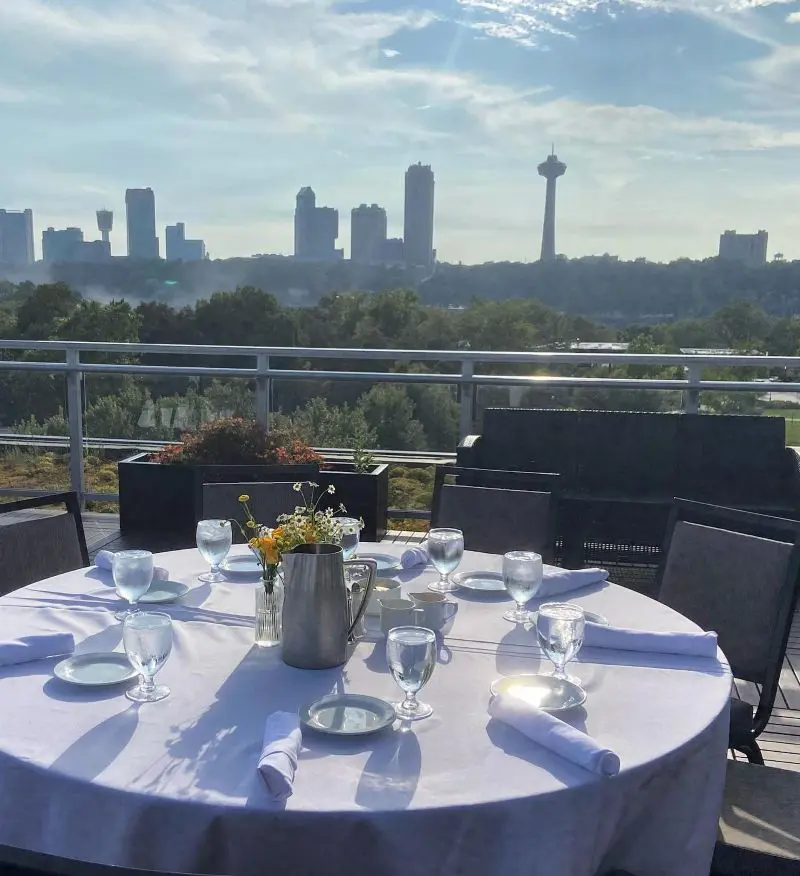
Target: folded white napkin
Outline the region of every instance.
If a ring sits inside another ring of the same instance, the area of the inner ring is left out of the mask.
[[[583,645],[590,647],[701,657],[715,657],[717,652],[717,634],[713,632],[655,632],[635,630],[602,625],[586,622]]]
[[[543,580],[536,594],[537,599],[558,595],[607,580],[608,576],[608,571],[600,568],[589,568],[577,570],[569,570],[545,564],[543,568]]]
[[[427,541],[406,550],[401,556],[400,562],[404,570],[426,565],[429,561],[429,555],[427,549]]]
[[[74,649],[74,638],[72,634],[66,633],[52,633],[26,636],[0,643],[0,666],[5,666],[24,663],[56,656],[62,656],[72,653]]]
[[[114,552],[105,550],[100,550],[95,557],[95,565],[99,568],[108,571],[113,571],[113,564]],[[158,580],[165,581],[169,580],[169,573],[164,567],[154,566],[153,580]]]
[[[293,785],[302,739],[297,713],[279,712],[271,713],[266,722],[264,733],[262,750],[258,763],[258,770],[264,781],[272,799],[277,802],[284,801],[293,794]]]
[[[620,769],[620,759],[614,752],[601,746],[591,737],[552,715],[533,706],[515,695],[506,693],[493,697],[488,708],[491,716],[508,724],[545,748],[588,770],[607,777],[617,776]]]

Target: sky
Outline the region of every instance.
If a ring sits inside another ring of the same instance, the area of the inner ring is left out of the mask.
[[[312,185],[319,203],[340,209],[340,245],[348,255],[351,207],[375,201],[388,209],[390,235],[402,235],[403,175],[416,160],[432,165],[436,177],[435,244],[441,261],[469,263],[539,258],[545,184],[535,170],[553,145],[568,171],[558,182],[556,248],[570,257],[604,253],[661,260],[715,256],[722,230],[769,231],[769,253],[800,259],[800,0],[415,0],[0,0],[0,208],[33,208],[39,257],[42,228],[79,225],[89,240],[97,236],[94,212],[103,206],[115,210],[112,250],[125,254],[124,189],[153,187],[163,255],[163,225],[183,220],[191,237],[204,237],[212,257],[292,252],[294,199],[301,186]]]

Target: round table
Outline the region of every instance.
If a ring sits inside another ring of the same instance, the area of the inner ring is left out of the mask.
[[[292,796],[285,805],[270,802],[256,769],[265,721],[274,710],[292,710],[330,692],[352,691],[397,700],[399,692],[387,670],[382,638],[361,640],[347,664],[335,670],[303,671],[283,665],[278,650],[253,647],[254,583],[200,584],[196,576],[207,568],[194,549],[157,555],[156,562],[193,589],[178,603],[162,607],[174,618],[174,651],[158,678],[173,689],[169,699],[137,707],[119,689],[78,689],[53,678],[53,659],[0,669],[0,843],[75,859],[166,871],[233,874],[415,874],[589,876],[615,865],[639,874],[708,873],[725,775],[730,673],[725,661],[585,648],[572,668],[588,689],[587,703],[566,718],[621,755],[620,775],[606,780],[563,760],[487,714],[490,682],[499,675],[552,670],[529,631],[501,619],[509,601],[456,592],[459,610],[424,696],[436,713],[404,733],[398,729],[358,740],[339,740],[306,732]],[[121,649],[121,627],[111,613],[119,607],[109,573],[89,568],[35,584],[0,599],[0,640],[44,631],[71,631],[79,652]],[[696,630],[689,620],[638,593],[607,583],[565,597],[605,615],[614,625],[656,630]],[[437,574],[427,567],[399,574],[404,592],[422,590]],[[466,552],[461,569],[500,569],[499,556]],[[406,547],[384,544],[360,547],[399,556]]]

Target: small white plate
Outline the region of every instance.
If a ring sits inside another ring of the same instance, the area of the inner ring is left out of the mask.
[[[235,578],[244,578],[251,579],[261,577],[262,571],[261,565],[255,556],[251,555],[228,556],[220,565],[220,569],[226,577]]]
[[[401,594],[398,588],[400,588],[400,582],[392,579],[382,578],[377,578],[374,585],[372,594],[366,609],[366,614],[370,616],[380,616],[380,606],[379,599],[386,598],[396,597],[400,598]]]
[[[534,707],[553,713],[571,710],[583,704],[587,696],[583,688],[571,681],[555,679],[552,675],[529,674],[499,678],[492,682],[490,689],[492,695],[505,694],[512,694]]]
[[[371,559],[377,562],[377,576],[383,576],[387,573],[400,570],[402,566],[398,558],[388,554],[369,552],[365,553],[357,552],[357,556],[352,559]]]
[[[88,654],[74,655],[56,664],[54,668],[54,674],[60,679],[68,683],[83,686],[106,686],[119,684],[129,681],[137,676],[126,655],[119,652],[102,652]]]
[[[502,573],[490,571],[464,571],[455,573],[450,575],[451,580],[461,588],[478,592],[507,592],[503,580]]]
[[[300,721],[303,726],[321,733],[348,737],[370,735],[392,725],[396,717],[393,706],[385,701],[372,697],[355,694],[330,695],[300,709],[299,714]]]
[[[190,589],[187,585],[180,582],[157,580],[154,579],[148,591],[139,599],[139,603],[156,604],[174,602],[187,593]]]
[[[590,611],[584,609],[584,617],[587,622],[603,626],[609,626],[609,621],[601,614]],[[530,623],[535,626],[538,614],[537,610],[530,613]]]

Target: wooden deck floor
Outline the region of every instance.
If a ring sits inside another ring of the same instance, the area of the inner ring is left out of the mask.
[[[794,620],[780,681],[780,686],[770,722],[759,741],[767,765],[800,772],[800,610]],[[133,546],[130,539],[120,536],[118,516],[110,514],[86,512],[83,519],[89,552],[92,557],[101,549],[120,549]],[[735,695],[752,704],[757,703],[759,692],[757,686],[751,683],[736,680],[735,685]],[[384,541],[399,543],[414,543],[422,540],[422,533],[400,531],[388,532]],[[185,546],[165,543],[160,545],[139,544],[157,551]]]

